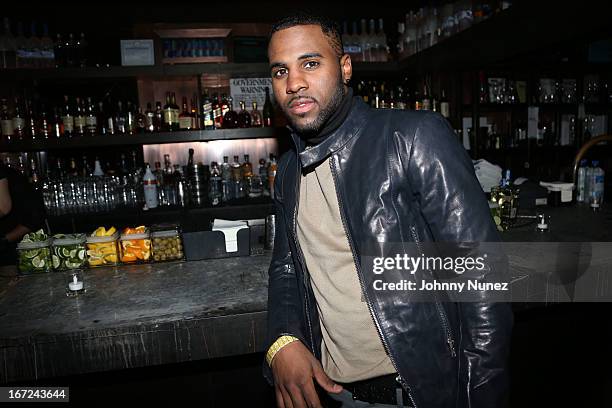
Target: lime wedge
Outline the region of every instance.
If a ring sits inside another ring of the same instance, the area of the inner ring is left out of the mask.
[[[78,259],[80,260],[84,260],[85,255],[85,251],[84,249],[80,249],[78,252]]]
[[[53,267],[54,269],[58,269],[60,265],[60,260],[58,256],[54,254],[53,256],[52,254],[52,261]]]

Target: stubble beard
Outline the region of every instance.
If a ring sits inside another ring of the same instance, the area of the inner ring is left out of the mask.
[[[329,118],[339,107],[344,96],[344,87],[341,75],[339,75],[336,82],[336,85],[329,102],[326,106],[322,108],[317,117],[312,121],[303,125],[296,123],[286,109],[284,107],[286,117],[288,118],[291,128],[302,137],[316,136],[321,130]]]

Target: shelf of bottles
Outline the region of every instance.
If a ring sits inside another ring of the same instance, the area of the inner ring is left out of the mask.
[[[268,92],[262,111],[254,102],[249,111],[241,100],[237,111],[231,98],[224,95],[203,95],[199,100],[195,94],[189,104],[184,96],[181,109],[177,104],[174,93],[167,93],[165,105],[156,101],[155,110],[149,102],[144,110],[130,102],[118,101],[113,109],[107,103],[93,101],[91,97],[73,99],[65,95],[62,105],[51,106],[27,100],[23,103],[17,97],[10,106],[6,98],[0,102],[0,119],[1,129],[0,152],[43,151],[60,149],[171,143],[264,138],[271,138],[275,136],[272,120],[273,115],[271,102]]]

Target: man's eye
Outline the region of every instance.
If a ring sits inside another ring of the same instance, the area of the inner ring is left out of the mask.
[[[305,68],[310,69],[315,68],[319,66],[319,62],[315,61],[307,61],[304,65]]]
[[[279,78],[286,74],[286,69],[279,69],[273,73],[273,77]]]

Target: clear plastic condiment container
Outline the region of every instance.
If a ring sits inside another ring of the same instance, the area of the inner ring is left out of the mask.
[[[150,235],[148,231],[143,232],[145,233],[122,234],[119,241],[120,259],[123,264],[143,263],[149,262],[151,257],[151,244]]]
[[[86,241],[87,249],[87,259],[90,267],[105,266],[113,266],[118,264],[119,258],[119,254],[117,246],[117,241],[119,236],[118,232],[116,232],[109,236],[89,236]]]
[[[75,234],[62,237],[54,237],[52,247],[52,265],[55,270],[66,270],[83,268],[85,265],[87,260],[86,253],[86,238],[85,234]]]
[[[184,260],[184,252],[181,234],[177,227],[172,229],[160,230],[151,233],[152,249],[152,257],[155,262],[176,261]]]
[[[43,273],[48,272],[52,269],[51,248],[51,238],[44,241],[32,242],[21,242],[17,245],[18,263],[18,267],[19,273],[24,275],[36,273]]]

